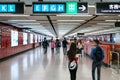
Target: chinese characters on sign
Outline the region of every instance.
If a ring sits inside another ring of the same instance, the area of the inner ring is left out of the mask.
[[[38,2],[33,2],[33,13],[64,13],[71,14],[84,13],[88,13],[88,4],[86,3],[70,2],[62,3],[55,2],[57,3],[53,2],[55,3],[41,2],[42,3]]]
[[[77,2],[67,2],[66,5],[66,13],[69,14],[77,14]]]
[[[120,14],[120,3],[97,3],[96,6],[96,10],[97,8],[96,13],[101,14]]]
[[[111,10],[115,9],[116,10],[120,8],[120,5],[119,4],[115,4],[113,5],[112,3],[110,6],[109,4],[109,9],[113,9]]]

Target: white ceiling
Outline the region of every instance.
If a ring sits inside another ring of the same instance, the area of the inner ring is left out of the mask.
[[[95,16],[92,15],[95,14],[95,8],[93,7],[89,7],[89,14],[85,14],[71,15],[62,14],[56,15],[57,14],[52,15],[48,14],[44,14],[38,15],[30,16],[32,13],[32,8],[30,7],[25,7],[25,15],[20,16],[20,15],[15,16],[15,15],[4,14],[0,14],[0,21],[14,25],[22,28],[23,27],[28,27],[33,29],[31,30],[38,32],[46,34],[53,36],[57,36],[56,35],[46,15],[49,15],[52,21],[53,25],[54,26],[56,31],[59,36],[60,37],[61,37],[67,33],[69,32],[71,33],[67,34],[67,35],[71,34],[76,33],[86,33],[87,35],[90,34],[96,34],[100,33],[99,31],[109,32],[110,31],[106,31],[104,30],[108,30],[108,29],[112,31],[111,29],[114,29],[114,22],[116,21],[106,22],[106,20],[114,20],[119,19],[120,21],[120,16],[116,15],[101,15],[94,19],[90,21],[86,24],[81,26],[80,25],[86,22]],[[81,1],[87,2],[88,2],[88,1],[92,3],[92,2],[94,3],[99,1],[101,0],[83,0]],[[22,21],[7,21],[10,20],[37,20],[35,21],[26,21],[28,22]],[[36,0],[22,0],[28,3],[34,1],[38,1]],[[8,1],[18,1],[16,0],[4,0],[5,2]],[[27,25],[25,24],[19,24],[22,23],[28,23]],[[79,25],[80,27],[76,29],[74,28],[78,27]],[[72,29],[74,29],[76,30],[72,31]],[[33,23],[34,24],[29,24],[29,23]],[[2,0],[0,0],[0,1],[4,1]],[[118,1],[120,1],[120,0],[117,0]],[[83,20],[85,21],[80,21]],[[40,24],[35,24],[38,23]],[[48,0],[50,1],[52,0]],[[102,0],[104,1],[106,0]],[[115,0],[112,0],[114,1],[115,1]]]

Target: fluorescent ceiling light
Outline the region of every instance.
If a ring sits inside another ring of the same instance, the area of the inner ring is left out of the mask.
[[[55,15],[58,16],[67,16],[65,17],[69,16],[68,17],[72,16],[70,17],[74,16],[78,16],[85,17],[89,17],[93,15],[86,15],[88,14],[84,15],[80,14],[79,16],[79,14],[75,15],[69,15],[65,14],[61,14],[59,15]]]
[[[41,23],[18,23],[18,24],[22,24],[31,25],[35,25],[36,24],[36,25]]]
[[[0,16],[4,16],[9,17],[10,16],[15,17],[13,16],[17,17],[15,16],[19,17],[24,16],[29,16],[31,15],[26,15],[18,14],[20,15],[14,14],[0,14]]]
[[[57,23],[58,24],[65,24],[67,25],[72,24],[70,25],[75,24],[77,25],[78,24],[80,25],[80,23]]]
[[[113,22],[120,21],[120,20],[104,20],[107,22]]]
[[[95,5],[88,5],[88,7],[95,8]]]
[[[22,22],[26,22],[33,21],[37,21],[35,20],[9,20],[7,21],[11,21],[20,22],[18,21]]]
[[[59,21],[69,21],[67,22],[74,21],[86,21],[84,20],[56,20]]]
[[[97,23],[97,25],[114,25],[114,23]]]

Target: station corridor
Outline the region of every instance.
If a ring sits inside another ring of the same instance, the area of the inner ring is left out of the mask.
[[[67,68],[68,63],[67,58],[63,55],[62,51],[62,47],[60,54],[51,52],[51,51],[50,47],[47,54],[43,54],[43,51],[41,47],[37,47],[39,48],[33,49],[28,51],[8,59],[0,62],[0,80],[70,80],[68,66]],[[92,80],[91,77],[91,63],[92,61],[87,57],[85,56],[79,59],[79,65],[77,73],[77,80]],[[120,80],[120,77],[117,73],[116,75],[116,71],[113,69],[106,67],[103,66],[102,69],[102,79],[100,80]]]

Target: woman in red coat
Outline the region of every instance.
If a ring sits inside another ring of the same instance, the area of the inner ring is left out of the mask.
[[[77,65],[78,59],[78,57],[76,57],[77,47],[76,49],[76,44],[74,43],[72,43],[69,50],[67,54],[68,56],[69,63],[68,67],[70,72],[70,76],[71,80],[76,80],[76,75],[78,64]]]

